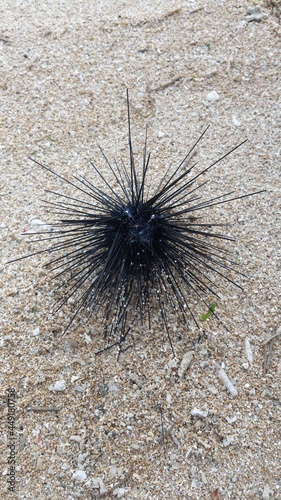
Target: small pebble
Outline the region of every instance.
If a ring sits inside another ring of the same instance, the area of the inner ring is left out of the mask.
[[[86,333],[85,332],[84,337],[85,343],[88,344],[92,343],[92,338]]]
[[[47,474],[51,475],[55,475],[56,473],[56,471],[51,467],[50,466],[47,470]]]
[[[116,393],[118,392],[118,388],[117,384],[112,381],[109,381],[108,384],[108,391],[111,393]]]
[[[181,379],[182,378],[189,367],[193,358],[193,353],[190,351],[186,352],[183,357],[180,365],[178,371],[178,375]]]
[[[132,449],[133,449],[137,451],[141,448],[140,447],[138,444],[133,444],[131,445]]]
[[[88,455],[87,451],[86,453],[80,453],[77,460],[78,465],[80,468],[85,461]]]
[[[111,465],[110,468],[110,477],[113,478],[115,477],[117,473],[117,469],[116,465]]]
[[[211,386],[208,388],[208,392],[209,392],[214,395],[217,395],[218,394],[218,390],[213,386]]]
[[[239,127],[241,126],[241,122],[234,116],[232,118],[232,122],[235,127]]]
[[[130,380],[138,386],[138,388],[141,388],[143,385],[143,380],[135,373],[130,373],[128,377],[129,379]]]
[[[170,393],[168,391],[166,397],[166,401],[170,407],[171,403],[172,405],[172,397]]]
[[[165,134],[160,130],[157,132],[157,137],[161,139]]]
[[[209,367],[209,363],[207,361],[203,361],[200,363],[200,367],[202,367],[204,369]]]
[[[198,431],[202,426],[203,425],[201,420],[197,420],[194,425],[195,429]]]
[[[217,93],[216,91],[212,91],[207,94],[207,100],[210,102],[214,102],[220,99],[220,97]]]
[[[83,384],[81,385],[75,385],[73,388],[74,391],[79,392],[81,393],[85,391],[87,387],[87,384]]]
[[[44,466],[44,463],[41,457],[38,457],[36,461],[36,466],[39,470],[43,470]]]

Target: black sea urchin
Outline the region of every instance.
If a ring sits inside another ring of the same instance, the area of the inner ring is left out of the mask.
[[[229,251],[221,245],[220,240],[232,240],[227,236],[216,232],[216,226],[221,225],[209,221],[203,222],[197,216],[198,212],[220,204],[255,194],[231,197],[232,191],[203,202],[200,193],[207,181],[199,181],[205,173],[244,143],[239,144],[202,171],[196,174],[190,175],[195,166],[183,168],[194,149],[205,133],[206,129],[176,169],[167,171],[150,197],[146,193],[146,180],[150,159],[147,149],[147,133],[145,140],[142,168],[136,168],[131,139],[129,101],[127,93],[130,167],[128,171],[123,164],[111,164],[101,149],[102,154],[118,186],[116,191],[93,163],[93,168],[104,184],[103,190],[86,178],[74,176],[74,180],[70,181],[34,160],[39,165],[76,189],[83,198],[53,192],[58,198],[57,202],[49,203],[60,220],[52,225],[55,230],[51,233],[42,232],[51,243],[49,247],[32,255],[48,251],[52,256],[58,252],[47,265],[59,276],[65,275],[67,279],[64,285],[65,295],[58,303],[58,309],[64,305],[70,297],[75,296],[76,311],[66,328],[66,331],[83,306],[92,310],[102,309],[105,328],[105,339],[112,338],[106,348],[118,346],[120,352],[136,318],[140,317],[141,324],[148,318],[148,330],[153,307],[159,310],[165,331],[172,346],[166,315],[167,307],[179,313],[184,320],[188,315],[196,319],[189,305],[188,294],[193,293],[206,303],[206,294],[217,295],[212,274],[237,285],[230,277],[234,267]]]

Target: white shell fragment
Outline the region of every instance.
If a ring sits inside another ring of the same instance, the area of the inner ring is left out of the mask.
[[[52,384],[47,388],[51,391],[64,391],[66,388],[66,381],[64,380],[60,380],[58,381],[57,381],[53,384]]]
[[[247,359],[250,365],[252,365],[253,361],[253,357],[252,350],[250,342],[248,338],[246,338],[245,341],[245,351]]]
[[[31,233],[37,232],[38,230],[42,231],[45,230],[47,231],[51,229],[51,226],[45,222],[39,219],[32,219],[30,222],[30,228],[28,232]]]
[[[202,483],[206,485],[208,482],[206,476],[203,471],[200,471],[200,474]]]
[[[166,397],[166,401],[170,407],[171,403],[172,405],[172,397],[170,393],[168,391]]]
[[[40,226],[44,225],[43,226],[47,225],[46,222],[43,221],[39,219],[32,219],[30,223],[31,226]]]
[[[178,363],[177,363],[176,359],[172,358],[174,359],[169,360],[169,361],[166,366],[167,372],[167,376],[170,377],[171,377],[174,372],[177,368]]]
[[[113,491],[113,496],[117,497],[118,498],[123,498],[126,492],[126,489],[124,488],[118,488]]]
[[[225,418],[229,424],[231,424],[235,422],[236,420],[237,422],[237,418],[236,416],[230,417],[226,416]]]
[[[264,19],[267,19],[268,15],[264,13],[259,5],[256,6],[247,8],[247,16],[245,16],[245,20],[248,22],[260,22]]]
[[[105,493],[107,491],[103,481],[102,478],[98,477],[94,478],[93,477],[91,484],[92,488],[97,489],[99,489],[101,494]]]
[[[238,393],[237,390],[229,379],[226,373],[222,367],[221,367],[217,369],[217,373],[218,375],[221,379],[226,388],[233,397],[236,397]]]
[[[193,358],[193,353],[190,351],[188,351],[183,357],[180,365],[178,371],[178,376],[182,379],[184,375],[190,365]]]
[[[229,435],[231,436],[226,436],[223,440],[223,447],[227,447],[228,446],[234,441],[235,437],[234,435]]]
[[[69,439],[71,440],[69,441],[74,441],[78,443],[82,442],[81,441],[81,436],[77,435],[71,435]]]
[[[32,331],[32,335],[34,336],[38,336],[40,332],[40,327],[39,326],[37,327]]]
[[[270,496],[274,495],[274,491],[270,489],[268,485],[265,485],[264,490],[262,496],[262,500],[269,500],[270,498]]]
[[[85,481],[87,477],[86,473],[84,472],[86,471],[80,470],[76,470],[73,474],[72,476],[74,480],[79,481]]]
[[[191,411],[191,415],[196,418],[206,418],[208,415],[209,410],[208,409],[205,411],[200,410],[196,408],[193,408]]]

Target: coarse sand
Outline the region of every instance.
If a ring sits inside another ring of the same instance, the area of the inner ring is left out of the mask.
[[[256,20],[250,20],[252,4],[246,1],[120,0],[84,1],[2,0],[0,8],[1,190],[1,332],[0,336],[1,370],[1,499],[73,499],[110,498],[139,499],[281,499],[280,370],[280,147],[281,1],[261,1]],[[130,93],[133,143],[136,157],[141,157],[147,124],[152,179],[162,176],[169,164],[177,165],[208,124],[208,132],[196,151],[195,160],[201,169],[245,139],[249,141],[211,171],[206,189],[206,198],[234,190],[237,195],[265,189],[265,193],[219,207],[217,214],[236,239],[233,249],[242,275],[236,278],[244,291],[222,283],[216,311],[223,323],[209,317],[199,330],[193,322],[182,324],[172,313],[169,319],[175,353],[174,358],[156,311],[151,331],[137,324],[130,348],[117,359],[115,349],[94,355],[104,344],[99,310],[89,316],[82,310],[65,335],[61,334],[74,311],[71,301],[59,311],[51,313],[56,297],[56,281],[46,266],[49,257],[44,254],[6,265],[7,261],[45,247],[22,235],[49,221],[43,200],[54,200],[45,189],[73,194],[64,183],[29,161],[30,156],[69,179],[77,173],[99,183],[88,160],[93,160],[106,178],[109,170],[98,149],[100,144],[110,160],[128,163],[126,107],[126,87]]]

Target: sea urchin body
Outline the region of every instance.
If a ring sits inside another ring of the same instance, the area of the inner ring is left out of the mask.
[[[212,275],[218,275],[223,279],[234,283],[229,274],[235,268],[230,254],[220,242],[231,238],[216,231],[219,224],[201,221],[196,214],[216,205],[254,194],[231,197],[233,192],[202,201],[200,193],[207,181],[199,181],[205,173],[243,143],[237,146],[199,173],[191,175],[196,164],[183,169],[192,151],[205,133],[206,129],[177,168],[165,174],[151,196],[146,196],[146,179],[151,157],[147,152],[147,138],[145,142],[142,167],[136,168],[131,139],[129,104],[128,99],[128,112],[130,167],[127,171],[124,164],[110,163],[105,154],[101,151],[119,189],[114,189],[94,164],[93,168],[104,184],[103,190],[82,176],[70,181],[34,160],[42,167],[78,190],[79,198],[56,193],[57,201],[48,203],[58,218],[52,233],[45,232],[45,239],[51,241],[49,248],[35,253],[50,252],[52,258],[48,265],[58,276],[67,275],[65,286],[66,295],[58,302],[58,310],[70,297],[75,296],[76,311],[66,328],[66,331],[83,306],[95,312],[98,308],[103,311],[105,328],[104,333],[108,347],[118,346],[120,352],[136,319],[140,318],[141,325],[147,317],[150,325],[151,312],[155,307],[159,310],[165,331],[172,345],[167,320],[167,306],[187,320],[190,316],[196,319],[190,307],[188,298],[191,293],[196,295],[207,304],[205,298],[208,293],[217,295]]]

